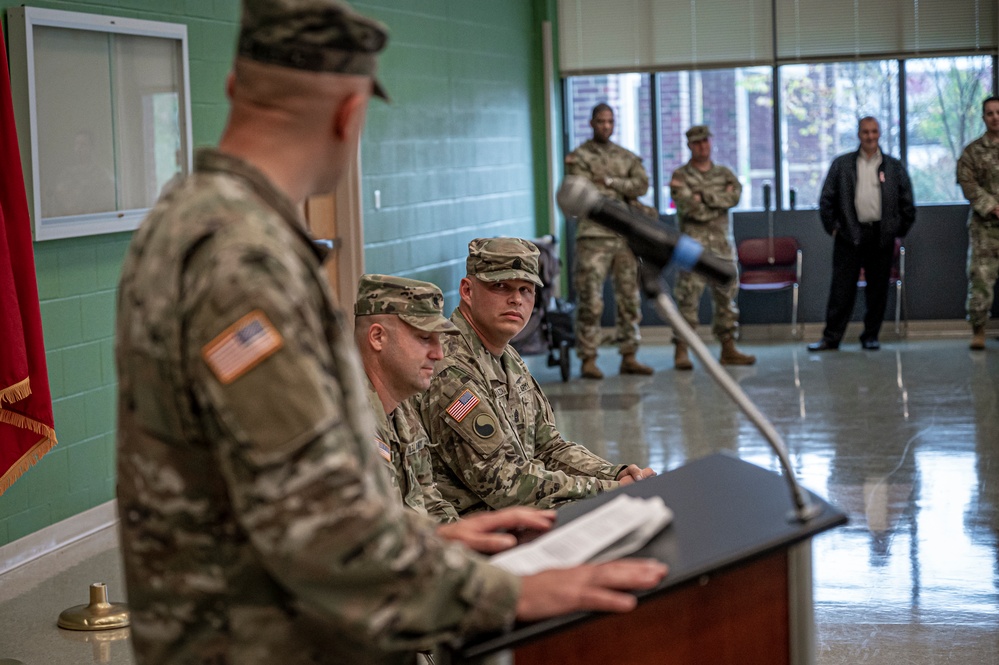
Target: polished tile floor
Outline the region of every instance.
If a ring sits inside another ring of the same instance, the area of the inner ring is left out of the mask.
[[[817,664],[999,665],[999,343],[990,339],[987,353],[971,353],[963,340],[887,342],[879,352],[864,352],[848,343],[837,353],[809,354],[802,344],[745,345],[760,358],[756,367],[728,369],[782,435],[803,484],[848,512],[850,523],[814,539]],[[618,377],[616,353],[609,349],[598,360],[607,377],[601,382],[574,380],[564,384],[540,356],[528,360],[550,397],[563,433],[614,460],[641,462],[663,470],[724,448],[774,471],[778,468],[763,439],[699,366],[689,374],[672,371],[671,346],[643,347],[639,357],[658,371],[651,377]],[[107,581],[114,601],[123,595],[114,531],[110,530],[0,577],[0,663],[11,657],[28,665],[58,663],[132,663],[126,639],[90,641],[54,628],[60,610],[85,602],[89,583]]]
[[[756,367],[728,369],[784,439],[801,482],[849,514],[850,524],[818,536],[813,542],[817,665],[875,664],[880,665],[999,665],[999,342],[990,340],[987,353],[971,352],[963,340],[886,343],[879,352],[860,351],[856,344],[846,344],[836,353],[812,354],[801,345],[746,346],[759,357]],[[644,348],[639,358],[655,367],[657,374],[646,378],[616,376],[618,358],[610,352],[598,361],[608,378],[600,382],[559,382],[554,370],[538,369],[564,434],[619,461],[646,461],[656,468],[671,468],[715,451],[729,449],[745,459],[776,471],[778,467],[763,438],[699,366],[689,374],[673,371],[670,347]]]

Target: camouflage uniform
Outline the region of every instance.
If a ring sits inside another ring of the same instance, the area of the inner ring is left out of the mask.
[[[435,479],[442,494],[461,514],[522,504],[546,508],[568,501],[591,496],[619,485],[615,478],[627,466],[611,464],[579,445],[565,440],[555,427],[553,409],[518,353],[508,344],[500,357],[491,355],[459,309],[450,317],[461,333],[444,339],[444,354],[431,385],[420,401],[422,420],[431,438]],[[521,239],[497,239],[470,243],[469,276],[486,281],[525,279],[538,282],[538,250]],[[478,254],[481,247],[495,247],[498,240],[505,255]]]
[[[641,307],[638,283],[637,261],[623,237],[590,219],[582,219],[578,224],[575,248],[574,281],[578,299],[576,326],[576,354],[582,359],[596,356],[600,340],[600,322],[603,311],[603,286],[610,272],[615,295],[617,337],[622,355],[636,353],[640,342]],[[604,143],[588,140],[566,157],[566,175],[579,175],[593,181],[602,195],[630,204],[648,191],[649,179],[639,156],[611,142]]]
[[[388,464],[393,485],[398,491],[403,504],[420,514],[429,516],[439,522],[452,522],[458,519],[457,512],[441,495],[434,482],[428,440],[417,411],[400,404],[387,415],[380,397],[368,378],[368,400],[375,417],[375,448]],[[443,296],[439,288],[431,283],[388,275],[362,275],[359,281],[358,294],[354,310],[355,316],[390,314],[396,315],[406,323],[426,332],[457,333],[457,328],[442,315]]]
[[[318,663],[413,663],[416,650],[458,635],[501,628],[513,620],[520,582],[464,549],[437,539],[425,520],[395,501],[387,474],[371,445],[373,428],[356,353],[321,268],[324,256],[305,231],[294,203],[248,162],[210,150],[197,154],[195,172],[166,192],[134,237],[124,264],[119,290],[116,354],[119,381],[117,474],[122,546],[136,662],[140,665],[167,663],[313,664]],[[294,6],[331,29],[347,23],[368,33],[381,29],[349,14],[330,0],[295,0]],[[286,6],[289,1],[267,3],[269,9]],[[268,25],[286,17],[270,15]],[[338,49],[356,47],[338,40]]]
[[[735,262],[729,209],[737,205],[743,188],[731,169],[713,163],[708,171],[702,172],[689,162],[672,173],[671,181],[683,181],[683,186],[671,186],[671,195],[676,205],[680,230],[699,242],[706,251]],[[688,324],[695,328],[698,324],[698,308],[705,286],[710,288],[714,303],[713,332],[719,340],[724,341],[733,337],[738,328],[739,311],[735,301],[738,290],[737,281],[727,285],[710,284],[698,274],[680,271],[677,278],[674,292],[679,310]],[[694,200],[694,194],[700,194],[701,201]]]
[[[999,204],[999,143],[986,134],[967,145],[957,163],[957,180],[970,204],[968,224],[969,234],[969,245],[967,267],[969,282],[966,307],[969,321],[974,328],[986,326],[994,299],[994,285],[999,275],[999,218],[992,214],[993,208]]]
[[[396,489],[403,504],[419,514],[428,516],[438,522],[457,522],[458,515],[454,508],[443,498],[434,481],[429,447],[430,443],[417,412],[402,403],[386,416],[379,395],[368,381],[368,399],[375,417],[375,448],[386,462],[391,478],[391,483]]]

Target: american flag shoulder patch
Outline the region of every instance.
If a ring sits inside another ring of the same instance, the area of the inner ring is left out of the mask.
[[[391,462],[392,460],[391,450],[388,444],[384,441],[376,436],[375,441],[380,454],[386,461]]]
[[[202,348],[202,356],[208,366],[222,384],[229,384],[263,361],[283,346],[283,338],[261,310],[255,310],[237,321]]]
[[[480,402],[479,398],[466,388],[446,409],[446,413],[452,417],[456,422],[461,422],[465,416],[475,408]]]

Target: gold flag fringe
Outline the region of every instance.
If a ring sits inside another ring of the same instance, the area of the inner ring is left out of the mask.
[[[30,376],[21,381],[1,390],[0,391],[0,409],[2,409],[5,401],[11,403],[19,401],[26,398],[31,395],[30,380]]]
[[[24,453],[21,458],[14,463],[11,468],[0,477],[0,496],[13,485],[13,483],[57,444],[57,439],[54,429],[31,418],[6,410],[0,409],[0,421],[21,428],[30,430],[42,435],[41,439]]]

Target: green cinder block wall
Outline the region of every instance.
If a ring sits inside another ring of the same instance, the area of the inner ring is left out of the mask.
[[[374,103],[369,110],[367,130],[361,148],[366,270],[429,280],[443,288],[447,308],[457,305],[457,284],[464,275],[468,241],[479,236],[510,235],[532,237],[547,226],[536,205],[545,184],[534,168],[536,163],[544,164],[544,131],[541,44],[541,28],[536,19],[536,3],[529,0],[490,2],[462,0],[370,0],[353,2],[358,9],[386,23],[391,30],[390,47],[381,62],[382,79],[394,101],[389,105]],[[380,192],[381,209],[374,208],[375,191]]]
[[[113,332],[117,280],[131,233],[122,233],[34,243],[35,261],[55,422],[59,444],[0,497],[0,546],[115,498],[115,463],[114,452],[116,385],[113,357]],[[230,65],[237,29],[239,4],[234,0],[130,0],[52,1],[40,0],[29,3],[37,7],[187,24],[188,30],[194,144],[216,143],[227,115],[223,84]],[[5,42],[9,43],[6,10],[23,2],[0,0]]]
[[[372,101],[362,145],[362,177],[366,262],[368,271],[402,274],[439,283],[453,307],[469,239],[489,235],[534,236],[547,230],[544,126],[540,19],[553,16],[553,0],[370,0],[352,2],[357,9],[390,25],[391,45],[381,61],[382,79],[393,99],[390,105]],[[116,387],[113,359],[113,327],[117,280],[130,233],[35,243],[36,270],[59,444],[0,498],[0,547],[114,498],[115,478],[114,444]],[[230,66],[238,27],[239,0],[39,0],[31,6],[181,23],[188,25],[194,143],[200,145],[216,144],[227,116],[223,85]],[[6,9],[23,2],[0,0],[6,42]],[[381,209],[375,210],[373,191],[381,191]]]

